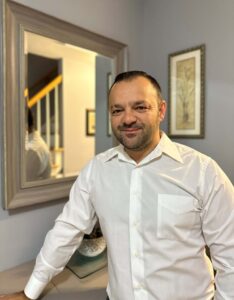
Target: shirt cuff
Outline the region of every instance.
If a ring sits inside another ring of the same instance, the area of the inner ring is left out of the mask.
[[[37,279],[34,275],[31,275],[31,276],[24,290],[25,295],[29,298],[33,300],[37,299],[45,288],[47,284],[47,283],[42,282]]]

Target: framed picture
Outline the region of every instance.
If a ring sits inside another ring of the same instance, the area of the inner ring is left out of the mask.
[[[89,136],[93,136],[95,135],[96,127],[96,119],[95,110],[93,109],[87,109],[86,112],[86,135]]]
[[[174,53],[169,55],[169,129],[168,129],[170,137],[191,138],[204,138],[204,105],[205,65],[205,44],[197,47]]]

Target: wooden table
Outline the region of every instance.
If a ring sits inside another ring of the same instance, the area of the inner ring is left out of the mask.
[[[68,269],[66,267],[63,272],[58,275],[50,282],[45,290],[42,295],[43,296],[39,299],[48,300],[105,300],[106,298],[107,273],[107,269],[105,268],[81,280]],[[23,290],[32,271],[34,265],[34,261],[32,261],[21,265],[12,269],[6,271],[0,272],[0,294],[5,294]]]

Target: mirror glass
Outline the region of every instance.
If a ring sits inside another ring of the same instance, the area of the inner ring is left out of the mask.
[[[109,122],[107,96],[108,89],[115,75],[119,72],[126,70],[126,45],[83,29],[79,27],[57,19],[11,1],[6,1],[5,5],[1,6],[1,21],[4,25],[1,33],[5,40],[2,63],[4,67],[5,74],[2,85],[4,88],[1,115],[4,122],[4,127],[1,135],[3,144],[2,159],[5,163],[2,173],[4,207],[10,209],[58,199],[67,198],[72,184],[83,167],[95,154],[113,145]]]
[[[72,176],[76,176],[82,168],[95,154],[95,133],[96,77],[96,67],[98,54],[94,52],[26,31],[25,30],[24,35],[25,71],[25,104],[26,108],[25,141],[25,153],[26,157],[25,162],[26,181],[31,181]],[[106,78],[107,72],[99,75]],[[110,65],[112,60],[109,57]]]

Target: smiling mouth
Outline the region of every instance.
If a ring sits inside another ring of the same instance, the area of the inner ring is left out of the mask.
[[[136,132],[142,128],[126,128],[122,130],[121,131],[129,133]]]
[[[122,129],[121,131],[125,136],[130,137],[135,137],[137,134],[142,128],[124,128],[126,129]]]

